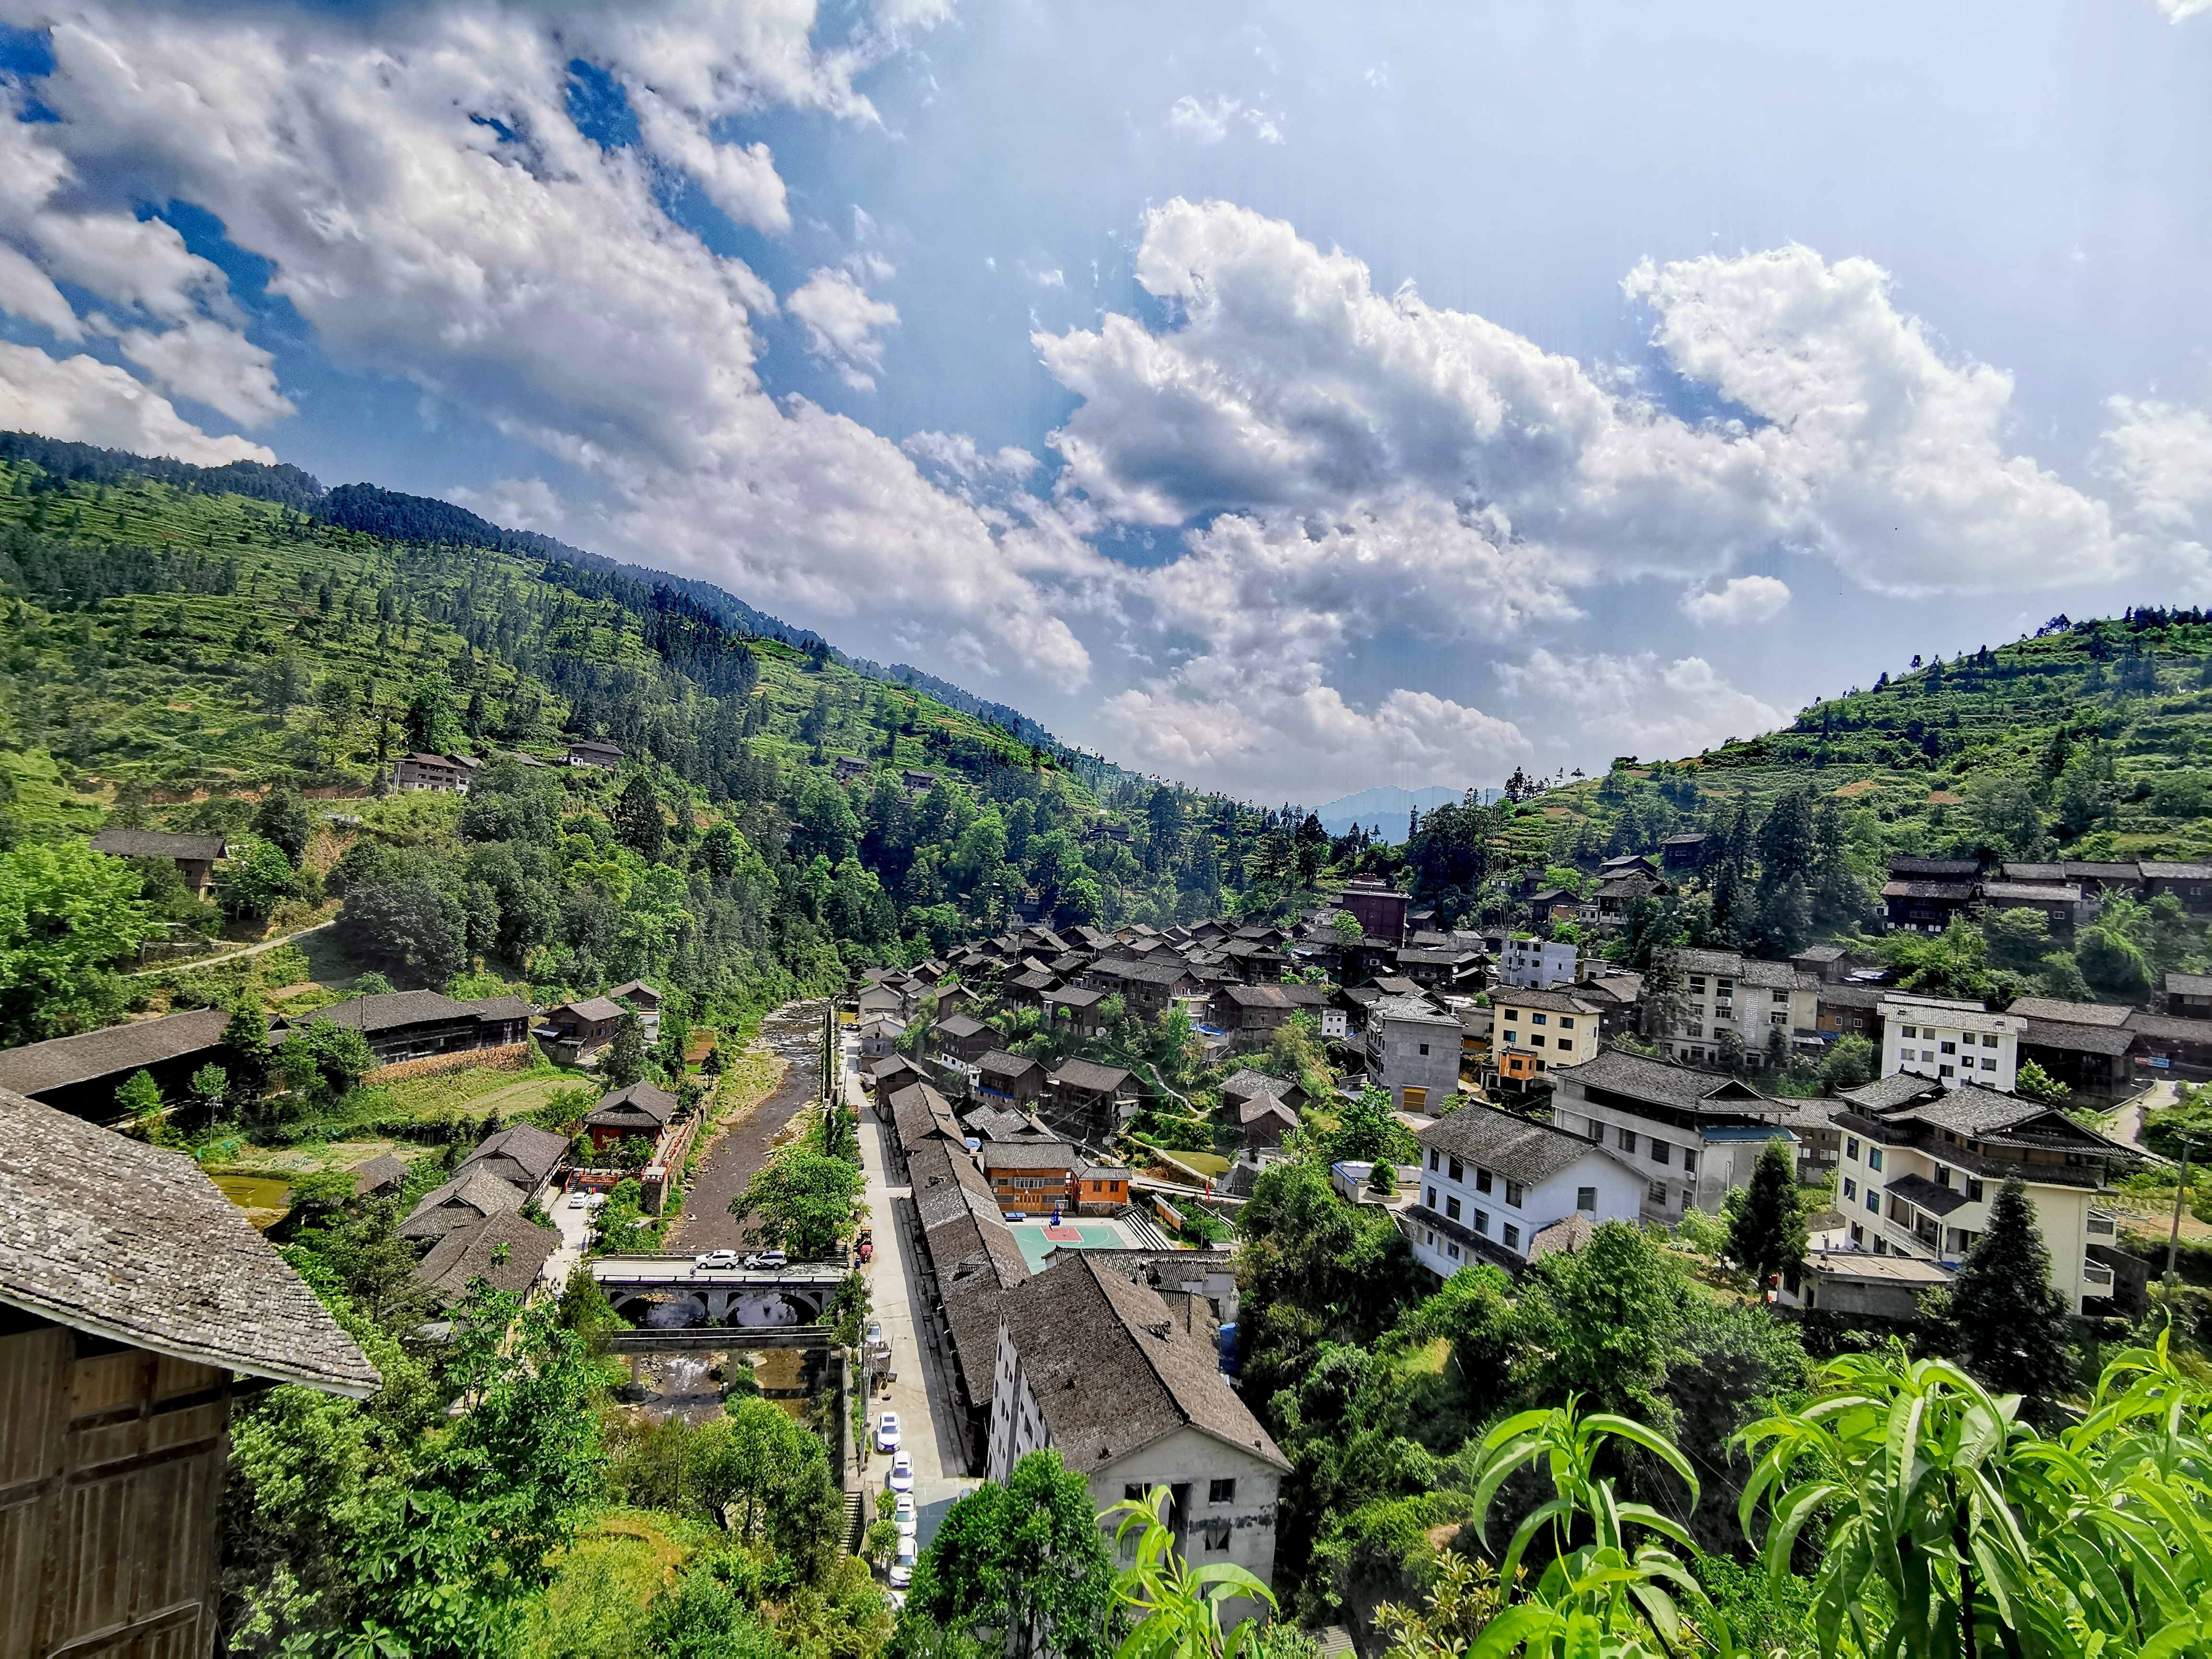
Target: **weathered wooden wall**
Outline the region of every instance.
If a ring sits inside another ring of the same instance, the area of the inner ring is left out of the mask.
[[[229,1373],[112,1342],[0,1307],[0,1659],[206,1659],[214,1641],[216,1510],[227,1454]]]

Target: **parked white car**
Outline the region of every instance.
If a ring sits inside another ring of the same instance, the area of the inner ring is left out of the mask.
[[[720,1249],[702,1254],[695,1260],[695,1268],[700,1270],[724,1270],[737,1268],[739,1260],[738,1251],[727,1249]]]
[[[876,1449],[883,1453],[891,1453],[899,1450],[901,1443],[901,1424],[896,1412],[884,1411],[879,1418],[876,1433]]]
[[[899,1551],[888,1572],[888,1580],[893,1589],[902,1589],[910,1585],[916,1562],[916,1553],[914,1539],[902,1537]]]
[[[889,1489],[900,1495],[902,1503],[909,1501],[915,1485],[915,1474],[911,1455],[903,1449],[895,1452],[887,1480]]]

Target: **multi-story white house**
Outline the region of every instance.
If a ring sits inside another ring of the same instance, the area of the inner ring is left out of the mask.
[[[1643,1193],[1638,1172],[1588,1139],[1479,1104],[1467,1104],[1415,1133],[1424,1160],[1417,1196],[1401,1218],[1418,1261],[1443,1279],[1480,1260],[1515,1268],[1526,1261],[1538,1235],[1554,1224],[1581,1215],[1593,1221],[1638,1219]]]
[[[1464,1033],[1460,1019],[1417,996],[1383,996],[1369,1008],[1364,1037],[1372,1085],[1389,1094],[1393,1109],[1412,1112],[1432,1112],[1457,1091]]]
[[[1291,1465],[1220,1372],[1216,1334],[1200,1295],[1179,1295],[1176,1305],[1079,1251],[1006,1291],[1002,1297],[985,1468],[986,1477],[1003,1483],[1023,1455],[1049,1446],[1086,1480],[1099,1510],[1162,1485],[1170,1489],[1176,1548],[1194,1567],[1225,1562],[1245,1568],[1265,1583],[1273,1579],[1278,1490]]]
[[[1987,1225],[1988,1205],[2007,1177],[2020,1177],[2052,1261],[2051,1282],[2074,1310],[2112,1293],[2113,1270],[2090,1257],[2090,1246],[2116,1243],[2115,1222],[2097,1203],[2112,1173],[2132,1164],[2135,1155],[2047,1105],[1959,1080],[1899,1073],[1847,1093],[1833,1120],[1844,1137],[1836,1198],[1853,1248],[1954,1266]]]
[[[1577,969],[1577,947],[1573,944],[1558,943],[1525,937],[1510,937],[1499,941],[1498,975],[1501,983],[1512,988],[1541,989],[1575,981]]]
[[[2029,1024],[2023,1016],[1989,1013],[1982,1003],[1889,993],[1883,995],[1879,1010],[1884,1023],[1881,1075],[1886,1078],[1902,1073],[1940,1081],[1950,1088],[1969,1082],[2009,1095],[2016,1083],[2019,1038]]]
[[[1689,1064],[1709,1064],[1720,1057],[1723,1033],[1733,1033],[1741,1043],[1747,1066],[1763,1066],[1773,1030],[1780,1030],[1788,1042],[1817,1038],[1819,980],[1786,963],[1760,961],[1728,951],[1683,949],[1672,955],[1680,982],[1680,1004],[1662,1036],[1672,1058]]]
[[[1643,1219],[1671,1224],[1690,1207],[1717,1213],[1729,1190],[1746,1184],[1768,1140],[1784,1139],[1796,1156],[1801,1149],[1787,1121],[1799,1103],[1782,1103],[1765,1097],[1737,1079],[1607,1048],[1583,1066],[1554,1072],[1552,1121],[1560,1130],[1591,1138],[1643,1176]]]

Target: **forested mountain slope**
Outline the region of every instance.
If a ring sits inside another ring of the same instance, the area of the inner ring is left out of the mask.
[[[2119,618],[2076,623],[2061,616],[2031,637],[1945,659],[1914,658],[1895,675],[1808,707],[1788,728],[1668,763],[1617,759],[1607,775],[1550,790],[1544,804],[1568,828],[1567,851],[1645,850],[1680,819],[1709,819],[1718,804],[1743,797],[1757,808],[1786,793],[1808,790],[1868,812],[1888,850],[1917,853],[1984,850],[2004,857],[2201,858],[2212,852],[2212,624],[2202,611],[2139,608]]]
[[[1280,908],[1322,871],[1328,848],[1316,827],[1295,838],[1282,815],[1149,783],[1060,746],[1030,722],[1025,733],[908,685],[864,678],[814,635],[741,632],[732,619],[761,615],[722,594],[712,607],[679,588],[428,502],[361,487],[327,492],[295,468],[198,469],[17,436],[0,469],[0,596],[8,620],[0,711],[0,823],[11,846],[64,848],[108,820],[172,830],[248,830],[279,797],[349,795],[367,827],[325,836],[319,854],[289,848],[296,891],[273,872],[251,897],[233,888],[229,929],[322,900],[316,866],[363,835],[422,866],[393,874],[471,915],[466,949],[559,987],[659,972],[716,994],[837,980],[862,963],[908,960],[1030,913],[1061,923],[1191,919],[1231,902]],[[410,750],[463,753],[489,763],[468,802],[373,799]],[[587,777],[562,763],[572,737],[612,742],[625,752],[620,778]],[[63,996],[51,1013],[9,1019],[15,1040],[97,1018],[93,1004]],[[148,892],[132,928],[208,922],[174,895]],[[434,982],[450,949],[394,963]]]

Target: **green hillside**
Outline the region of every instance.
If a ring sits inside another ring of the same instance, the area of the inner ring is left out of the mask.
[[[198,469],[36,440],[0,447],[0,599],[9,622],[0,700],[0,916],[26,949],[0,970],[0,1039],[53,1034],[120,1013],[110,972],[133,965],[139,940],[252,939],[332,915],[349,893],[348,948],[401,983],[444,983],[471,965],[550,993],[659,975],[711,1007],[830,985],[864,963],[910,961],[1029,914],[1060,923],[1189,921],[1225,907],[1277,915],[1307,899],[1334,853],[1316,828],[1221,799],[1154,785],[1066,748],[1010,710],[856,672],[824,642],[695,584],[663,584],[436,503],[352,486],[331,493],[292,468]],[[197,904],[150,866],[131,893],[107,884],[80,837],[105,823],[232,834],[239,850],[219,908]],[[485,763],[468,799],[386,795],[394,763],[410,750],[463,753]],[[41,921],[92,909],[112,922],[70,953],[40,939]],[[613,742],[625,752],[618,777],[564,764],[572,737]],[[362,885],[407,890],[368,928]],[[364,520],[454,537],[428,541],[363,531]]]

